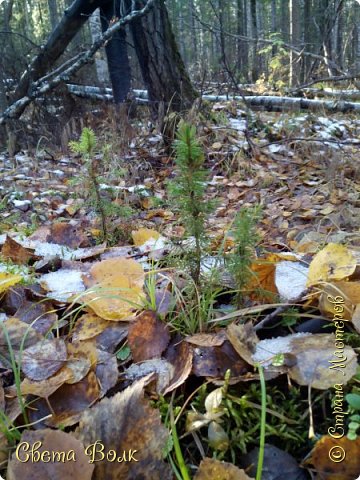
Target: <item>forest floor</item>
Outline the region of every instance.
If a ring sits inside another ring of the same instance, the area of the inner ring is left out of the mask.
[[[173,154],[146,119],[134,121],[120,142],[108,122],[94,129],[98,141],[93,158],[55,151],[43,141],[34,152],[20,152],[13,159],[0,155],[0,340],[1,380],[0,459],[10,478],[42,478],[39,464],[19,461],[18,443],[42,441],[42,449],[76,451],[75,475],[82,479],[141,478],[251,479],[279,480],[279,467],[291,479],[353,480],[360,474],[359,443],[356,432],[360,424],[360,394],[357,356],[360,346],[360,274],[360,172],[359,168],[360,120],[357,116],[287,112],[283,113],[255,112],[250,117],[234,102],[213,104],[210,118],[198,120],[197,135],[206,156],[206,200],[217,202],[205,225],[210,241],[201,265],[201,284],[194,286],[180,258],[190,247],[185,226],[179,222],[178,204],[169,200],[167,182],[177,177]],[[236,283],[227,270],[226,259],[237,247],[233,223],[240,209],[263,205],[253,244],[251,269],[257,279],[248,283],[242,304],[233,305]],[[334,385],[341,385],[341,412],[349,412],[352,418],[344,423],[344,434],[337,442],[326,432],[335,424]],[[342,319],[348,321],[342,349],[335,345],[334,307],[343,308]],[[329,367],[335,351],[346,354],[346,365],[339,378]],[[85,448],[99,440],[110,453],[106,459],[98,450],[96,463],[87,463],[94,451]],[[73,478],[64,463],[45,464],[67,479]],[[343,462],[330,459],[335,446],[347,454]],[[136,450],[136,462],[131,460],[130,450]],[[214,281],[211,270],[221,274]]]

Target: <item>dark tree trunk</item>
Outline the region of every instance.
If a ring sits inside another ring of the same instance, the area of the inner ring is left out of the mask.
[[[125,29],[118,30],[105,47],[107,57],[108,67],[113,93],[114,102],[118,104],[122,103],[126,98],[130,90],[131,78],[131,73],[127,50],[126,35]],[[114,9],[114,2],[110,1],[103,5],[100,10],[102,27],[102,32],[106,31],[112,18],[116,17],[120,18],[120,2],[116,2],[115,12]]]
[[[172,30],[164,0],[158,0],[155,6],[149,14],[145,18],[137,19],[129,25],[133,36],[135,48],[146,87],[148,89],[150,101],[165,102],[171,104],[171,109],[180,110],[190,108],[197,95],[193,88],[178,49]]]

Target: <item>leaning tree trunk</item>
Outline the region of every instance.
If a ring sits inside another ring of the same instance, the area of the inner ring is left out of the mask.
[[[137,19],[129,25],[132,33],[135,47],[141,70],[144,82],[148,90],[150,101],[164,102],[169,104],[171,108],[178,111],[190,108],[198,95],[193,88],[181,57],[175,40],[164,0],[158,0],[152,10],[145,18]],[[130,5],[130,0],[127,0]]]
[[[15,92],[13,100],[15,101],[27,95],[29,89],[32,83],[42,77],[50,69],[65,50],[67,46],[88,18],[98,6],[94,0],[75,0],[66,11],[60,22],[51,34],[46,44],[43,48],[40,54],[36,56],[31,65],[21,78]]]
[[[134,41],[144,81],[149,92],[151,100],[169,103],[172,109],[190,108],[197,95],[192,86],[179,52],[173,35],[164,0],[157,0],[153,9],[143,18],[137,18],[132,21],[130,26],[134,37]],[[35,57],[27,71],[23,74],[14,94],[13,103],[27,96],[34,82],[44,76],[53,66],[81,27],[88,19],[96,8],[100,7],[107,16],[106,25],[110,19],[109,6],[113,4],[113,0],[74,0],[57,26],[39,55]],[[116,74],[112,76],[115,101],[119,102],[124,96],[124,90],[128,91],[130,73],[127,78],[127,59],[123,50],[125,40],[123,32],[119,38],[116,34],[108,41],[108,53],[113,42],[121,52],[116,52],[116,59],[110,55],[114,69],[117,61],[122,63],[116,66]],[[18,105],[15,115],[20,116],[28,102],[23,102],[24,107]],[[134,0],[124,0],[126,8],[130,11],[134,4]],[[142,10],[142,2],[137,2],[137,8]],[[125,78],[121,77],[119,72],[125,72]]]

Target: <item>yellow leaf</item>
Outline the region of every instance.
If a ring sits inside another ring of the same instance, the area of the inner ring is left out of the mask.
[[[262,301],[273,299],[274,295],[278,294],[277,288],[275,284],[275,279],[276,263],[282,259],[275,255],[271,254],[264,259],[254,261],[250,268],[254,274],[246,286],[246,289],[251,292],[250,298]]]
[[[324,215],[328,215],[332,213],[335,209],[336,208],[332,205],[328,205],[328,206],[321,210],[320,210],[319,214],[320,213]]]
[[[150,229],[144,228],[142,228],[136,231],[132,231],[132,236],[134,243],[135,246],[140,246],[147,242],[148,240],[152,239],[157,240],[160,236],[160,235],[157,231]]]
[[[356,268],[356,260],[352,254],[347,248],[346,246],[338,244],[330,243],[314,257],[309,268],[307,286],[317,285],[320,282],[328,282],[342,280],[353,274]]]
[[[22,280],[22,276],[17,274],[12,274],[4,272],[0,272],[0,293],[2,293],[12,286],[18,283]]]
[[[90,289],[84,293],[84,297],[87,304],[101,319],[117,321],[126,319],[133,314],[133,311],[140,306],[145,296],[143,291],[144,277],[144,273],[141,265],[132,259],[116,258],[110,258],[94,265],[90,271],[90,278],[84,278],[84,282]]]

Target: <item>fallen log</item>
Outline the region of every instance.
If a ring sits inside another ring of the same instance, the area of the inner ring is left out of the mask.
[[[353,112],[360,113],[360,103],[339,100],[331,101],[316,100],[312,99],[271,96],[249,96],[207,95],[203,95],[203,99],[211,102],[226,101],[246,101],[248,106],[261,108],[268,111],[298,110],[308,110],[313,111],[324,110],[330,112],[337,112],[344,113]],[[112,98],[111,89],[70,84],[68,86],[69,92],[75,95],[99,100],[110,101]],[[133,93],[135,101],[140,100],[142,104],[147,98],[147,90],[133,90]]]
[[[302,97],[304,96],[310,99],[320,99],[324,97],[338,99],[346,101],[360,101],[360,90],[339,90],[328,88],[321,89],[311,88],[305,88],[294,92],[290,91],[286,93],[291,97],[297,98],[301,96]]]

